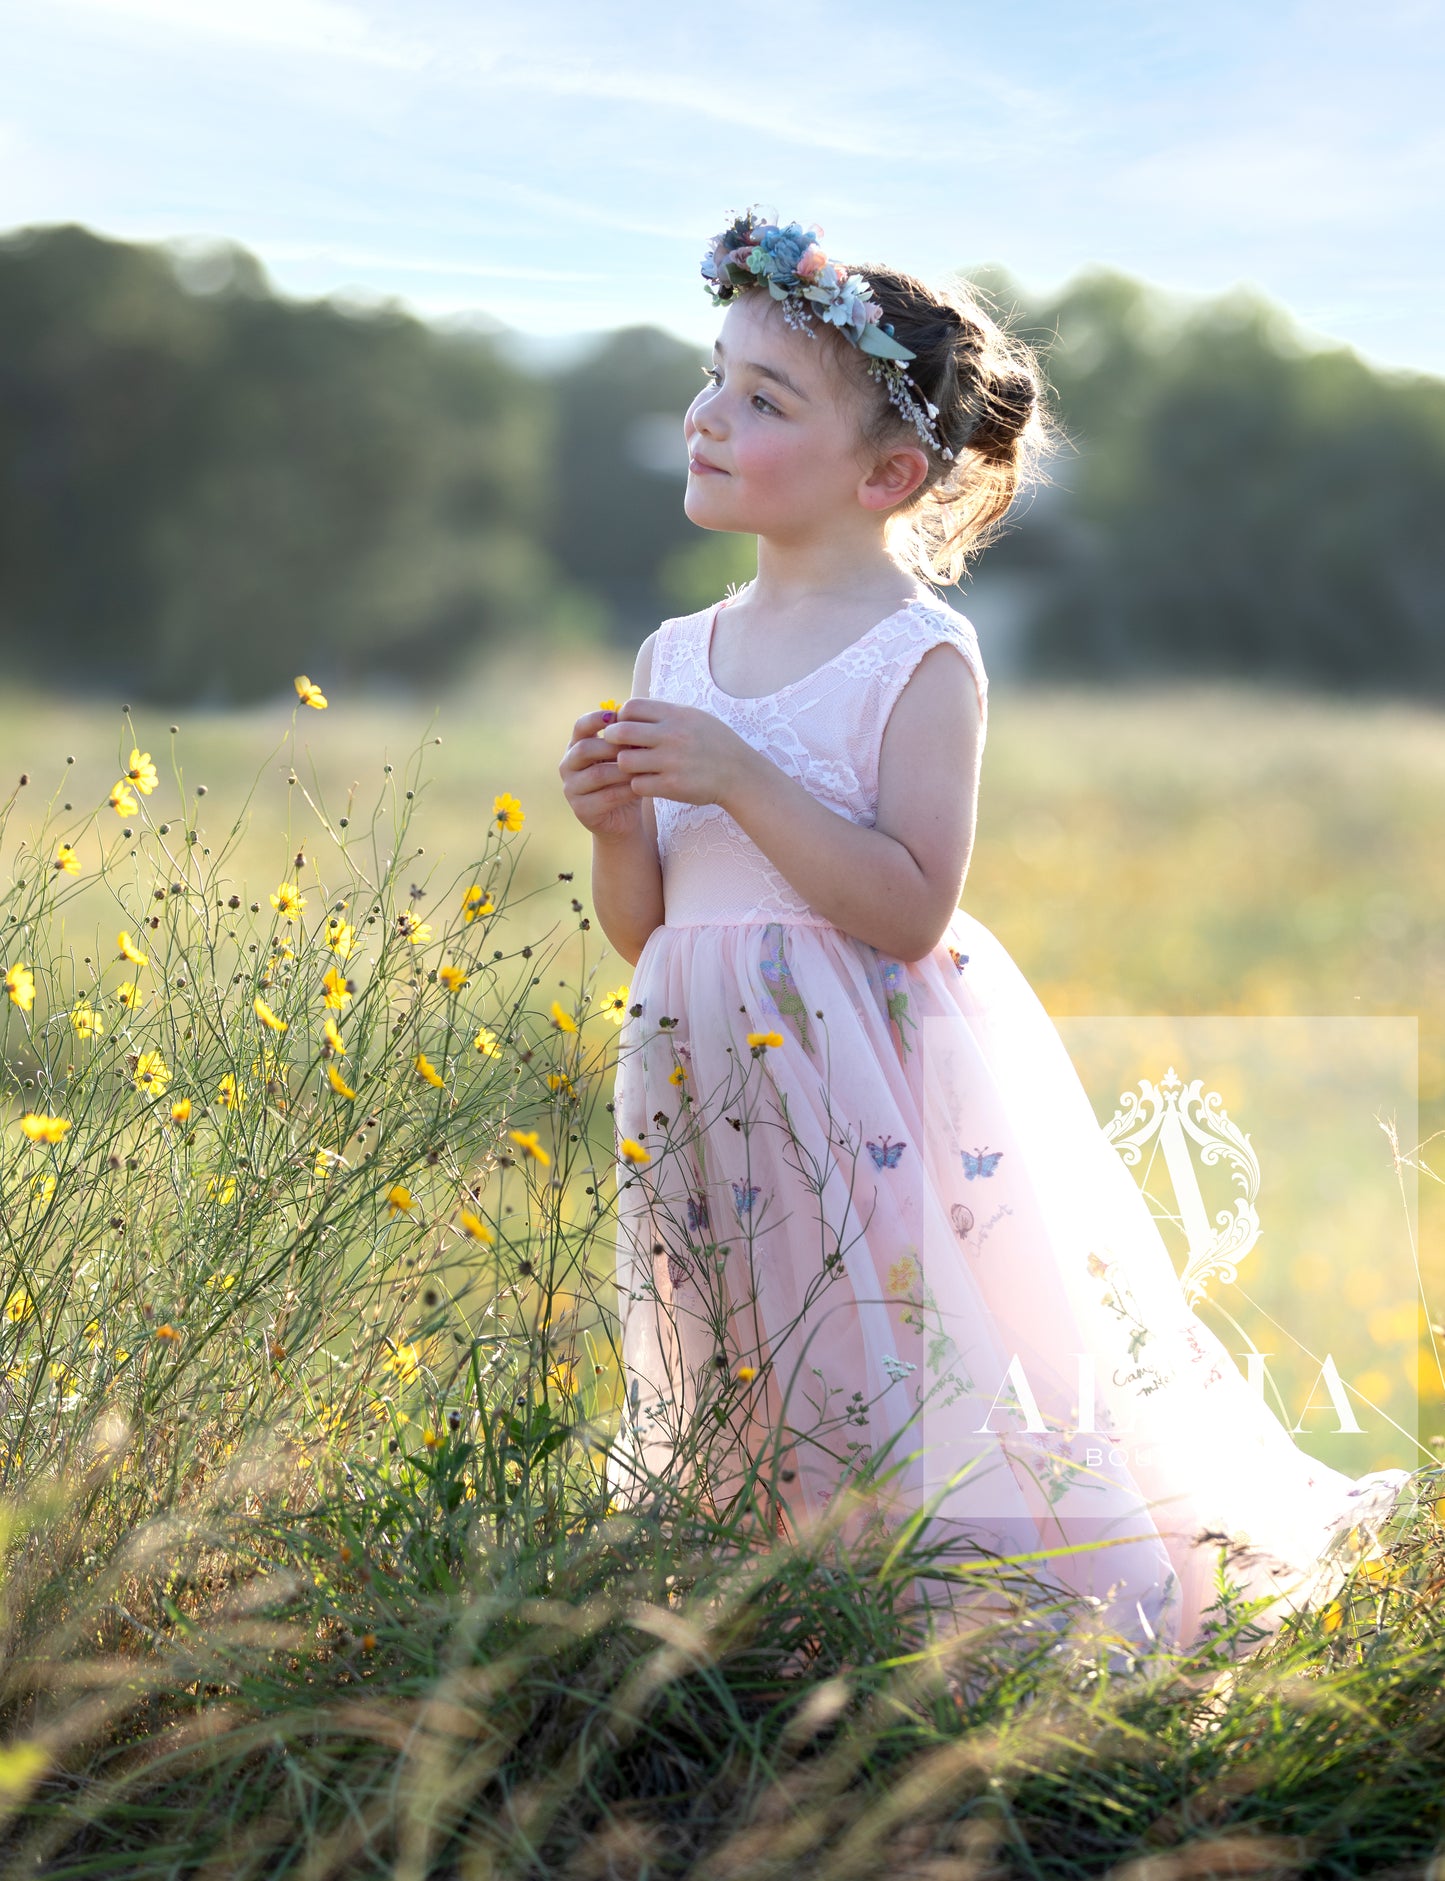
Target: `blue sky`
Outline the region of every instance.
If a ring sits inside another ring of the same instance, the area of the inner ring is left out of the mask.
[[[0,0],[0,227],[71,220],[126,239],[233,238],[256,252],[283,293],[399,299],[429,318],[481,310],[538,337],[650,320],[701,340],[716,324],[696,273],[705,240],[736,210],[755,202],[823,226],[826,245],[844,261],[885,260],[928,276],[995,261],[1032,289],[1049,289],[1092,262],[1112,265],[1190,295],[1248,283],[1284,304],[1305,325],[1383,362],[1445,373],[1445,7],[1419,3],[1161,6],[1158,0],[973,5],[952,0],[719,0],[711,7],[546,0],[465,6],[443,0]]]

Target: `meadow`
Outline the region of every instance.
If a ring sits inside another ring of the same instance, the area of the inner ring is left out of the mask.
[[[1388,1534],[1354,1554],[1338,1597],[1249,1659],[1250,1619],[1222,1569],[1216,1637],[1194,1654],[1112,1658],[1079,1614],[1061,1635],[1015,1575],[1015,1619],[952,1661],[934,1651],[907,1591],[937,1566],[922,1525],[844,1549],[827,1528],[784,1545],[746,1504],[721,1512],[669,1482],[619,1509],[605,1471],[620,1389],[607,1297],[616,1180],[608,1090],[628,971],[589,919],[588,844],[562,805],[555,770],[575,715],[628,689],[627,662],[579,652],[562,670],[512,657],[458,684],[439,709],[380,695],[177,715],[11,691],[0,730],[15,779],[0,792],[6,982],[0,1348],[0,1859],[14,1875],[526,1877],[944,1877],[1437,1874],[1445,1557],[1430,1470]],[[963,902],[1006,944],[1052,1013],[1419,1013],[1422,1267],[1424,1299],[1440,1297],[1442,1212],[1427,1139],[1445,1126],[1445,742],[1438,710],[1230,688],[998,689],[993,700],[977,841]],[[1445,1397],[1423,1306],[1418,1373],[1422,1437],[1441,1430]]]

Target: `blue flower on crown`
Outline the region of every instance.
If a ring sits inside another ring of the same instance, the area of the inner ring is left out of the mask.
[[[792,276],[796,279],[798,266],[807,250],[818,240],[819,231],[804,229],[799,223],[791,223],[785,227],[767,226],[758,231],[757,239],[759,248],[770,258],[772,265],[768,271],[776,276]]]

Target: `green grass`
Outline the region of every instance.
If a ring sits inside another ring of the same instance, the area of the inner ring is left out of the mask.
[[[626,687],[626,661],[574,663],[563,676],[514,664],[458,690],[430,733],[418,708],[337,698],[320,714],[184,715],[172,773],[166,719],[134,718],[163,782],[130,819],[101,807],[133,740],[118,712],[12,696],[2,731],[23,786],[3,822],[5,961],[34,970],[33,1009],[4,998],[6,1115],[0,1138],[0,1810],[4,1873],[62,1876],[876,1877],[1421,1874],[1445,1835],[1438,1797],[1445,1563],[1434,1476],[1325,1609],[1250,1656],[1250,1616],[1222,1577],[1215,1641],[1195,1653],[1119,1659],[1079,1607],[1050,1614],[1020,1567],[938,1560],[924,1525],[780,1541],[748,1498],[722,1509],[662,1482],[619,1509],[603,1469],[619,1388],[609,1325],[613,1029],[600,998],[628,976],[588,922],[587,843],[563,810],[555,772],[574,715]],[[1441,1126],[1442,743],[1438,716],[1397,705],[1358,710],[1230,692],[1014,693],[998,689],[966,906],[1000,936],[1053,1012],[1420,1012],[1422,1137]],[[910,1596],[993,1577],[1020,1602],[995,1632],[942,1651]],[[355,926],[348,999],[324,1008],[328,913]],[[70,1123],[56,1144],[26,1141],[22,1112]],[[1438,1189],[1426,1182],[1421,1233],[1429,1278]],[[503,790],[527,810],[517,834],[491,821]],[[294,880],[308,905],[288,921],[270,896]],[[471,884],[492,890],[496,912],[464,919]],[[70,1010],[83,997],[105,1029],[82,1038]],[[122,927],[149,957],[143,968],[115,958]],[[59,839],[82,859],[78,878],[51,867]],[[137,1080],[152,1051],[169,1076]],[[413,945],[399,915],[433,928]],[[328,1012],[347,1049],[327,1054]]]

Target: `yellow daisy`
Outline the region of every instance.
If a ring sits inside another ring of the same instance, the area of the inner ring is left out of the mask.
[[[509,793],[504,792],[494,798],[494,820],[504,831],[513,832],[520,828],[525,817],[525,813],[517,799]]]
[[[149,755],[133,748],[125,775],[125,780],[143,795],[150,795],[158,786],[158,772]]]

